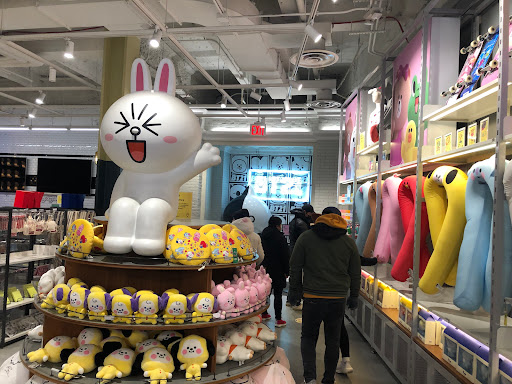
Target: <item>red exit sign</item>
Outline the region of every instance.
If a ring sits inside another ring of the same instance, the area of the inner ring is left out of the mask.
[[[251,135],[254,136],[264,136],[265,134],[265,125],[260,123],[253,123],[251,126]]]

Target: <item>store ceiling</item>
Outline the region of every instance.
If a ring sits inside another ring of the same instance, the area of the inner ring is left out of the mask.
[[[174,61],[177,72],[177,95],[197,111],[205,130],[222,127],[245,126],[258,116],[267,116],[267,124],[279,122],[284,100],[289,91],[288,80],[295,69],[289,58],[300,51],[304,38],[304,25],[318,4],[314,26],[324,37],[317,45],[308,39],[305,50],[328,50],[340,58],[332,66],[315,69],[298,68],[297,80],[304,82],[303,90],[291,90],[292,109],[282,127],[311,126],[320,133],[332,132],[321,127],[339,125],[340,108],[324,110],[307,108],[306,102],[320,98],[342,103],[367,73],[379,63],[380,57],[368,52],[373,48],[382,52],[400,36],[401,30],[409,27],[427,1],[393,0],[324,0],[134,0],[80,1],[58,0],[4,0],[2,4],[0,50],[0,113],[11,119],[24,116],[31,110],[40,89],[47,89],[45,104],[39,107],[37,118],[51,119],[51,124],[58,125],[65,117],[70,121],[64,124],[84,123],[82,118],[90,118],[93,125],[98,123],[102,72],[103,38],[115,36],[137,36],[141,38],[141,57],[145,58],[154,73],[161,57],[169,57]],[[193,63],[165,36],[159,49],[149,48],[148,41],[155,26],[164,26],[197,63]],[[234,105],[220,109],[222,94],[204,77],[205,72],[225,90],[250,118],[244,118]],[[439,0],[438,6],[471,8],[468,1]],[[74,60],[66,60],[63,56],[66,37],[74,42]],[[367,22],[369,14],[383,14],[378,25]],[[57,79],[54,84],[48,78],[50,65],[57,69]],[[249,97],[252,87],[263,96],[260,103]],[[368,47],[371,28],[378,30],[374,46]]]

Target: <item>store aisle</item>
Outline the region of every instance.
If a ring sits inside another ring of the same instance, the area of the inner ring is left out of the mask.
[[[398,382],[378,355],[373,353],[370,346],[349,321],[345,318],[345,322],[349,336],[351,345],[351,363],[355,371],[348,375],[336,375],[336,383],[367,384],[393,384]],[[301,324],[296,322],[296,319],[301,317],[302,312],[293,310],[289,307],[283,308],[283,319],[287,322],[287,326],[283,328],[276,328],[278,335],[278,344],[285,350],[291,366],[291,371],[297,384],[303,383],[303,377],[302,362],[300,348]],[[322,326],[317,346],[317,374],[318,383],[320,383],[323,372],[323,355],[324,347],[323,328]],[[274,328],[274,317],[266,323],[272,328]],[[272,304],[269,313],[273,316],[274,314]],[[286,302],[285,296],[282,303]]]

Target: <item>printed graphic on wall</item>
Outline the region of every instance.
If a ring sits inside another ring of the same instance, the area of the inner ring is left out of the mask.
[[[420,31],[398,56],[394,62],[393,103],[391,126],[392,126],[390,162],[391,166],[395,166],[404,163],[415,161],[417,157],[418,140],[420,101],[420,92],[422,41],[422,32]],[[427,58],[427,69],[429,64],[429,55]],[[428,92],[428,82],[426,90]],[[427,93],[426,98],[428,101],[428,95]]]
[[[26,158],[4,157],[0,157],[0,192],[14,192],[18,190],[24,190],[26,185]]]
[[[357,97],[347,106],[345,113],[345,131],[343,143],[343,169],[341,177],[341,180],[348,180],[353,178],[355,164],[356,142],[356,130],[355,128],[357,120]]]

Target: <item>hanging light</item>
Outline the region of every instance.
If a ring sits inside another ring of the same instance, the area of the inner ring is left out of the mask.
[[[305,31],[310,38],[316,43],[319,42],[322,37],[322,34],[317,31],[312,25],[312,23],[306,24]]]
[[[288,98],[285,98],[283,101],[284,106],[285,110],[286,111],[290,111],[291,109],[290,102]]]
[[[49,70],[49,82],[55,83],[56,81],[56,69],[52,67],[50,67]]]
[[[250,96],[250,97],[259,102],[261,101],[262,97],[260,94],[255,91],[251,91]]]
[[[282,123],[286,122],[286,116],[285,111],[284,109],[281,113],[281,121]]]
[[[299,91],[303,88],[303,86],[302,82],[297,81],[293,80],[290,80],[290,84],[291,86]]]
[[[39,95],[35,100],[36,103],[40,105],[44,104],[44,99],[45,101],[46,94],[41,91],[40,90]]]
[[[162,37],[162,30],[161,30],[157,27],[156,27],[151,39],[149,43],[152,48],[157,48],[160,46],[160,42]]]
[[[34,119],[35,118],[37,113],[37,109],[35,108],[30,112],[29,111],[28,116],[30,119]]]
[[[225,96],[223,96],[221,102],[220,107],[221,105],[221,108],[225,109],[227,106],[227,97]]]
[[[74,57],[74,42],[69,39],[66,39],[66,43],[64,57],[67,59],[73,59]]]

